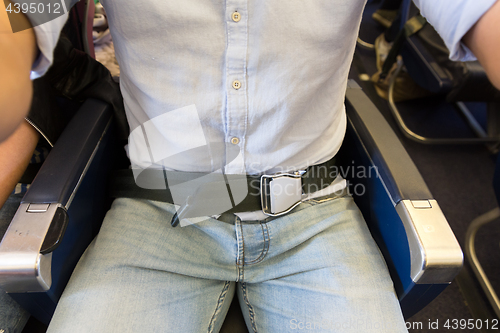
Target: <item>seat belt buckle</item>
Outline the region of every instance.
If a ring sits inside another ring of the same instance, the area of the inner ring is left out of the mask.
[[[292,173],[285,173],[274,175],[261,175],[260,187],[262,211],[265,215],[272,216],[278,216],[286,214],[302,202],[302,176],[305,172],[305,170]]]

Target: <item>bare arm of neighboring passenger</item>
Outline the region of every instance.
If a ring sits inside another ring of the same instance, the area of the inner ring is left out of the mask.
[[[13,34],[10,23],[3,0],[0,6],[0,85],[0,143],[14,132],[28,112],[31,103],[32,95],[32,84],[30,78],[30,74],[32,66],[37,54],[37,49],[34,31],[32,28],[19,32]],[[11,19],[27,21],[26,15],[20,13],[16,14],[12,13]]]
[[[493,5],[475,24],[467,33],[462,40],[467,47],[472,51],[485,70],[490,80],[497,89],[500,89],[500,0],[497,0]]]
[[[38,142],[39,136],[38,132],[29,124],[25,121],[23,121],[14,132],[13,134],[4,141],[0,143],[0,208],[1,208],[20,179],[27,167]]]

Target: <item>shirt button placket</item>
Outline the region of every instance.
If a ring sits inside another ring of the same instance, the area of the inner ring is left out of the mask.
[[[236,145],[240,145],[240,153],[244,154],[244,143],[247,125],[247,98],[246,75],[248,27],[247,26],[247,0],[227,0],[226,4],[227,30],[226,69],[227,95],[226,118],[227,120],[226,141]],[[239,159],[241,165],[236,165],[231,162],[231,171],[244,172],[244,158]]]

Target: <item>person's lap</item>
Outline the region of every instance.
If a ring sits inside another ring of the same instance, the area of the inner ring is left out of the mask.
[[[141,331],[184,332],[219,331],[236,289],[249,332],[285,332],[308,328],[314,331],[360,332],[379,327],[379,332],[405,332],[404,323],[387,269],[355,205],[349,196],[321,203],[311,202],[302,204],[291,213],[266,223],[248,223],[237,221],[234,225],[211,219],[185,227],[171,228],[170,223],[174,207],[169,204],[127,199],[117,199],[104,222],[100,233],[80,261],[65,291],[48,332],[124,332]]]
[[[314,202],[307,204],[313,206],[271,223],[270,228],[271,244],[267,260],[262,262],[263,267],[249,266],[245,269],[245,282],[237,289],[240,303],[248,325],[253,312],[255,329],[260,332],[288,332],[300,329],[317,332],[405,332],[404,322],[387,269],[359,211],[350,197],[345,197],[321,204]],[[290,237],[283,237],[272,231],[277,229]]]

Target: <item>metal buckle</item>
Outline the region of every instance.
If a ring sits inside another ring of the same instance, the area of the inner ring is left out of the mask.
[[[305,171],[298,171],[292,174],[288,173],[273,175],[262,175],[260,183],[262,212],[266,215],[271,216],[279,216],[287,213],[301,203],[302,197],[302,180],[301,178]]]

